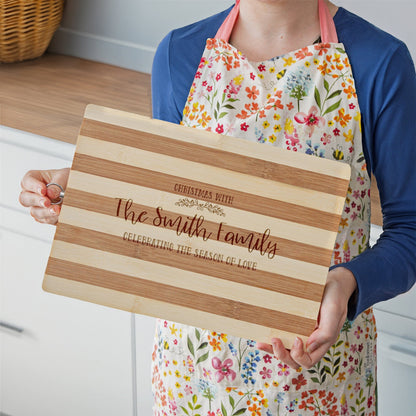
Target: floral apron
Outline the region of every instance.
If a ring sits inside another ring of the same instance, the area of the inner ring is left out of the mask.
[[[183,125],[217,132],[295,151],[348,163],[352,169],[350,184],[332,258],[332,264],[347,262],[368,247],[370,219],[370,181],[363,153],[359,106],[349,60],[342,44],[338,41],[333,21],[323,1],[319,0],[322,42],[289,53],[268,61],[253,63],[227,42],[238,14],[239,6],[238,1],[213,40],[208,39],[183,112]],[[162,320],[158,321],[153,355],[152,376],[155,415],[222,416],[253,415],[349,415],[366,416],[375,415],[376,363],[376,333],[373,312],[369,309],[352,322],[346,321],[336,342],[320,362],[308,370],[293,370],[267,352],[256,349],[254,341]]]

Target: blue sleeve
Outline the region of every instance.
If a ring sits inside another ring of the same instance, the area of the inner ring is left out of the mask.
[[[376,81],[370,94],[371,108],[368,119],[366,143],[368,161],[376,178],[379,190],[383,217],[383,232],[377,243],[348,263],[339,265],[347,268],[353,273],[357,281],[358,289],[350,301],[348,315],[351,320],[369,307],[378,302],[389,299],[409,290],[416,281],[416,116],[415,112],[416,96],[416,78],[414,65],[406,46],[401,43],[391,55],[390,59],[375,76]]]
[[[182,118],[182,109],[179,109],[175,99],[175,95],[173,89],[170,60],[171,39],[173,32],[170,32],[161,42],[158,47],[153,61],[151,81],[152,99],[152,112],[153,118],[179,124]]]
[[[153,61],[152,74],[152,112],[154,118],[180,124],[185,103],[204,50],[207,38],[213,37],[233,6],[226,10],[202,20],[170,32],[161,42],[158,47]]]

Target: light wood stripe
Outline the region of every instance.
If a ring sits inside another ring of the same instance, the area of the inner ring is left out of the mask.
[[[244,315],[247,322],[268,326],[272,323],[274,328],[286,331],[292,331],[307,336],[312,332],[316,324],[316,320],[294,316],[290,314],[270,310],[262,307],[254,306],[241,302],[228,300],[190,290],[180,289],[176,287],[148,281],[144,282],[138,279],[119,273],[109,272],[105,270],[91,267],[56,259],[50,257],[47,268],[46,274],[76,281],[80,281],[98,286],[121,291],[155,300],[163,299],[172,304],[179,305],[210,313],[214,312],[218,315],[237,319]]]
[[[244,156],[231,152],[224,154],[223,150],[215,149],[199,144],[184,143],[184,141],[165,137],[158,135],[121,127],[110,124],[87,119],[82,126],[80,135],[129,147],[128,155],[134,159],[132,147],[153,153],[157,142],[158,158],[162,154],[175,158],[179,158],[200,164],[200,154],[204,153],[204,164],[223,169],[227,169],[244,174],[295,186],[336,195],[345,198],[345,180],[314,172],[305,173],[301,168],[284,165],[252,157]],[[85,140],[77,151],[84,153]],[[96,157],[102,157],[103,147],[94,147],[101,152]],[[188,171],[185,164],[184,169]],[[115,147],[119,149],[120,145]]]
[[[239,192],[244,183],[244,193],[258,197],[302,206],[327,213],[334,213],[341,214],[344,206],[345,196],[336,196],[323,192],[314,191],[300,181],[297,185],[290,185],[273,180],[258,177],[253,174],[245,174],[222,168],[205,165],[201,168],[201,163],[181,159],[179,152],[176,158],[153,152],[95,139],[81,135],[77,148],[77,153],[94,157],[104,160],[123,164],[165,175],[178,178],[177,182],[185,184],[189,181],[203,183],[209,178],[210,186],[205,184],[203,189],[210,189],[212,185],[218,187],[227,188],[228,192]],[[182,153],[186,154],[185,149],[179,149]],[[325,184],[329,189],[328,180]]]
[[[232,272],[231,267],[214,261],[208,261],[202,258],[196,257],[189,258],[176,252],[153,247],[145,244],[128,242],[117,236],[61,223],[57,227],[55,238],[55,244],[68,243],[81,246],[86,250],[90,248],[96,250],[101,250],[105,247],[106,254],[111,253],[134,259],[138,259],[151,265],[150,268],[156,270],[158,264],[166,267],[180,269],[181,274],[186,272],[197,273],[203,270],[206,275],[216,278],[251,286],[305,299],[309,299],[314,302],[320,302],[325,285],[292,278],[263,270],[250,270],[239,268],[237,272]],[[54,247],[53,256],[60,257],[56,253]],[[105,255],[102,260],[105,261]]]
[[[118,110],[92,105],[88,105],[85,112],[85,123],[88,119],[110,124],[112,124],[130,129],[140,130],[152,134],[170,137],[180,140],[187,143],[201,145],[201,137],[204,146],[212,148],[220,148],[226,152],[235,153],[242,155],[250,155],[258,159],[275,163],[277,162],[283,165],[298,168],[300,160],[303,158],[308,166],[308,171],[335,177],[342,177],[349,181],[350,177],[350,168],[348,164],[330,160],[325,160],[324,164],[317,158],[312,158],[308,155],[288,152],[283,149],[277,148],[273,146],[259,146],[258,143],[252,143],[246,140],[218,135],[214,133],[201,130],[198,131],[198,138],[195,137],[195,133],[192,129],[166,122],[151,120],[148,118],[137,114],[127,113]]]
[[[214,242],[210,240],[204,241],[199,237],[190,237],[185,234],[179,236],[173,231],[164,229],[160,227],[155,227],[145,224],[132,224],[121,219],[68,206],[63,206],[60,216],[60,222],[89,230],[98,231],[116,236],[120,238],[124,232],[147,236],[151,236],[158,240],[189,246],[193,249],[202,249],[214,253],[218,253],[237,258],[246,259],[257,263],[257,269],[274,273],[277,267],[281,275],[320,284],[325,284],[328,267],[322,266],[288,258],[282,257],[278,255],[271,259],[261,255],[255,251],[250,253],[246,248],[235,246],[221,242]]]
[[[296,222],[291,222],[251,212],[248,220],[248,215],[245,211],[215,203],[223,210],[226,215],[221,217],[206,210],[197,212],[201,212],[208,221],[216,221],[220,218],[227,222],[228,225],[239,228],[245,228],[248,222],[252,228],[260,229],[266,224],[277,238],[280,238],[323,248],[332,251],[336,237],[338,231],[330,231],[312,226],[303,225]],[[177,206],[178,195],[161,191],[157,192],[152,189],[111,179],[71,170],[68,186],[72,189],[83,191],[93,194],[98,194],[110,198],[130,198],[136,201],[142,201],[143,205],[156,207],[163,206],[184,215],[188,215],[192,212],[189,208]],[[64,204],[68,203],[69,197]],[[197,199],[191,196],[190,199]]]
[[[155,317],[159,317],[176,322],[185,323],[192,326],[200,327],[219,332],[224,332],[224,328],[232,328],[232,334],[236,336],[247,338],[248,333],[250,338],[259,341],[270,342],[273,337],[279,337],[289,349],[293,344],[295,337],[298,336],[306,342],[307,336],[293,334],[293,333],[253,324],[236,319],[225,317],[218,318],[216,314],[204,312],[178,305],[173,305],[160,301],[147,299],[141,296],[134,295],[116,290],[109,289],[80,282],[73,281],[58,277],[49,275],[45,275],[43,286],[44,290],[58,294],[92,302],[110,307]],[[186,322],[183,321],[186,316]]]
[[[94,175],[113,179],[154,189],[161,191],[175,193],[178,195],[183,195],[173,189],[176,183],[183,184],[186,180],[186,185],[196,188],[204,189],[208,189],[215,193],[219,193],[229,195],[233,198],[233,207],[247,211],[278,218],[288,221],[298,222],[302,224],[313,226],[319,225],[322,228],[331,231],[338,231],[339,221],[338,215],[317,210],[302,206],[245,193],[232,190],[218,186],[209,185],[205,183],[182,178],[143,169],[97,158],[87,155],[76,153],[73,162],[72,169]],[[200,198],[202,201],[207,199]]]
[[[311,319],[315,319],[319,311],[320,303],[277,292],[230,281],[198,273],[182,270],[179,277],[177,273],[177,268],[150,262],[128,256],[108,252],[68,243],[58,240],[53,254],[54,258],[105,270],[109,272],[119,273],[149,282],[156,281],[161,284],[174,286],[185,289],[228,300],[239,301],[255,306],[260,305],[265,308]]]
[[[332,250],[325,249],[285,239],[270,235],[268,242],[275,244],[279,247],[279,256],[303,261],[324,266],[329,265],[332,255]],[[116,206],[115,199],[106,197],[96,194],[92,194],[71,188],[66,188],[66,196],[68,200],[68,205],[78,208],[111,216],[116,216]],[[240,235],[245,236],[252,233],[255,239],[261,240],[263,234],[249,229],[243,229],[225,224],[222,228],[222,236],[229,232]],[[156,208],[139,204],[133,203],[130,208],[133,212],[139,213],[145,211],[151,219],[157,216]],[[204,219],[204,228],[211,234],[210,239],[215,241],[218,228],[218,223]],[[182,213],[168,211],[164,209],[164,214],[172,218],[178,217]],[[243,241],[239,241],[234,245],[244,247]],[[173,226],[167,227],[167,229],[175,230]],[[123,209],[118,216],[123,217]]]

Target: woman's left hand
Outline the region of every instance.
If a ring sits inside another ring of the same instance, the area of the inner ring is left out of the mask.
[[[296,338],[291,350],[287,350],[280,339],[274,338],[271,340],[272,344],[262,343],[257,343],[257,348],[261,349],[275,355],[278,359],[294,369],[298,369],[300,366],[306,369],[310,368],[316,364],[336,341],[344,323],[347,315],[348,303],[350,297],[356,289],[357,285],[353,274],[347,268],[339,267],[329,271],[319,315],[317,327],[308,339],[305,350],[303,342],[300,338]]]

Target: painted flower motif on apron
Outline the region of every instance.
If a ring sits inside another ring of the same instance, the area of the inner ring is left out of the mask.
[[[183,112],[182,124],[295,151],[348,163],[352,169],[351,179],[331,263],[336,264],[349,261],[368,247],[370,219],[370,181],[363,153],[360,120],[360,111],[349,59],[342,44],[322,36],[323,42],[309,46],[268,61],[253,63],[226,41],[220,38],[208,39]],[[153,358],[154,415],[218,416],[257,415],[344,415],[375,416],[376,360],[376,333],[373,313],[370,308],[352,322],[346,321],[336,342],[320,362],[308,370],[293,370],[268,353],[257,349],[254,341],[162,320],[158,322]],[[320,0],[320,8],[327,8]]]

